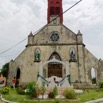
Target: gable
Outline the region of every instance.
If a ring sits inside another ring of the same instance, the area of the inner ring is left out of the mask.
[[[73,32],[69,29],[63,25],[46,25],[48,26],[44,26],[42,30],[41,30],[31,38],[33,38],[32,44],[34,45],[39,44],[39,45],[42,44],[47,44],[45,45],[50,44],[72,44],[72,45],[77,43],[78,35]]]

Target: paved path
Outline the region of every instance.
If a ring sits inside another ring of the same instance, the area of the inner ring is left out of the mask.
[[[86,102],[84,103],[103,103],[103,98],[99,99]]]
[[[0,100],[0,103],[7,103],[5,102],[4,102]]]

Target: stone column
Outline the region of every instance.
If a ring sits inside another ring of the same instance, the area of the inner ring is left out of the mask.
[[[43,76],[43,69],[42,62],[40,62],[39,67],[39,75]]]
[[[78,73],[77,62],[70,62],[70,74],[71,82],[77,82],[78,80]]]
[[[65,65],[66,69],[66,76],[69,75],[69,64],[67,60]]]

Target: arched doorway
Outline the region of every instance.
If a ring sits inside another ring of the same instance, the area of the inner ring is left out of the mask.
[[[20,73],[20,68],[18,68],[16,73],[16,77],[17,81],[16,85],[19,85]]]
[[[48,63],[48,77],[49,77],[53,76],[62,77],[62,64],[58,62],[52,62]],[[58,53],[55,52],[53,53],[52,54],[49,59],[49,60],[53,59],[54,56],[57,60],[61,61],[61,58]]]

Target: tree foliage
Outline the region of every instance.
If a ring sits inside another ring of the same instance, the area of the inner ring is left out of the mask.
[[[1,72],[5,78],[6,77],[8,76],[9,64],[10,63],[6,63],[5,66],[4,64],[1,70]]]
[[[102,81],[98,83],[99,88],[103,88],[103,81]]]
[[[28,92],[27,94],[31,97],[29,98],[37,97],[36,88],[36,82],[32,81],[33,82],[29,82],[27,86]]]

